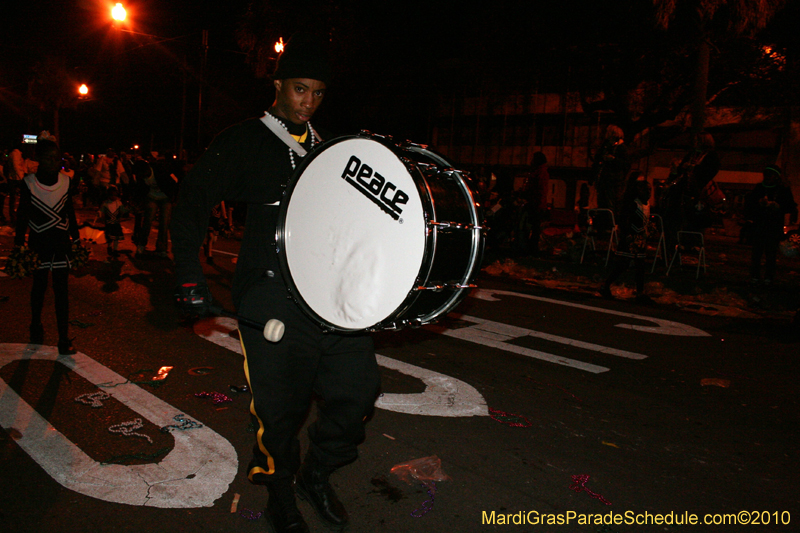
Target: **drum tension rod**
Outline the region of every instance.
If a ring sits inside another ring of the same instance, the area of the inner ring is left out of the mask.
[[[429,286],[419,285],[421,286],[417,286],[415,290],[420,291],[426,290],[430,290],[436,292],[440,292],[445,289],[445,285],[439,285]]]
[[[415,289],[419,291],[430,290],[436,292],[440,292],[445,289],[452,290],[456,290],[473,289],[478,287],[474,284],[469,284],[465,285],[460,283],[454,282],[446,283],[442,285],[436,285],[428,286],[420,285]]]
[[[454,222],[440,222],[432,221],[428,223],[433,226],[437,226],[441,228],[447,229],[468,230],[470,231],[475,230],[482,230],[484,227],[472,224],[462,224]]]

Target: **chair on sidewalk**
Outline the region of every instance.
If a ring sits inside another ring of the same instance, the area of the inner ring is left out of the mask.
[[[676,257],[679,259],[679,266],[683,266],[683,254],[692,253],[696,248],[697,252],[697,266],[696,279],[699,278],[700,268],[702,266],[704,274],[706,273],[706,264],[704,244],[704,236],[702,232],[684,231],[678,231],[677,236],[677,242],[674,254],[667,270],[666,275],[668,276]]]
[[[656,247],[656,251],[651,270],[651,274],[653,273],[659,258],[663,258],[665,263],[665,267],[669,268],[669,261],[665,238],[663,218],[659,214],[654,214],[649,218],[654,224],[659,236]]]
[[[596,251],[596,237],[598,233],[595,228],[600,227],[602,232],[607,231],[603,228],[610,228],[605,266],[608,266],[611,252],[618,244],[618,234],[614,214],[612,210],[604,208],[589,209],[587,213],[589,222],[589,226],[585,235],[583,247],[580,262],[582,265],[584,258],[587,245],[591,241],[592,251]]]

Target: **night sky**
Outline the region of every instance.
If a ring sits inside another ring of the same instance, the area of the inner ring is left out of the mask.
[[[53,112],[29,106],[24,98],[35,67],[47,62],[63,65],[60,76],[76,87],[83,82],[91,87],[90,99],[67,98],[59,113],[62,147],[69,151],[101,151],[111,147],[123,150],[135,143],[161,151],[177,149],[183,132],[183,146],[194,153],[226,126],[263,112],[274,96],[268,79],[257,78],[236,42],[235,33],[247,9],[249,1],[171,0],[141,0],[125,3],[129,19],[124,27],[156,37],[121,32],[113,27],[110,17],[111,2],[98,0],[47,1],[27,0],[4,6],[0,36],[0,143],[6,148],[23,133],[37,133],[40,128],[53,129]],[[483,91],[535,87],[538,91],[572,89],[574,68],[566,61],[580,61],[581,55],[570,52],[593,42],[605,44],[652,28],[646,9],[650,2],[576,1],[553,2],[395,2],[311,0],[269,1],[269,35],[288,37],[297,29],[322,28],[333,35],[337,74],[315,121],[324,128],[342,134],[364,128],[427,143],[429,112],[439,96],[477,94]],[[201,30],[208,30],[209,49],[203,79],[203,121],[198,130],[198,92],[201,68]]]

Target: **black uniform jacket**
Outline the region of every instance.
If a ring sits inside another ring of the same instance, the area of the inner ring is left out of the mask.
[[[171,234],[176,275],[179,284],[203,281],[204,277],[199,257],[199,250],[205,237],[212,208],[223,200],[229,205],[240,201],[247,204],[246,224],[232,289],[234,304],[237,308],[248,287],[268,270],[278,272],[280,268],[275,243],[279,208],[277,204],[282,198],[286,186],[293,173],[288,147],[260,119],[254,118],[230,127],[219,134],[196,163],[181,183],[171,225]],[[298,165],[303,159],[295,153],[294,160]],[[310,135],[303,146],[310,150]]]

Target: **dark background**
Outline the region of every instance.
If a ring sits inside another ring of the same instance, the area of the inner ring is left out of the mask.
[[[428,138],[438,99],[491,92],[522,93],[601,90],[629,64],[635,74],[645,69],[635,61],[685,54],[680,45],[690,35],[677,23],[664,35],[655,30],[652,2],[575,1],[545,2],[385,2],[312,0],[280,1],[141,0],[125,3],[129,20],[115,28],[110,17],[111,2],[95,0],[56,2],[32,0],[5,6],[2,15],[0,81],[0,146],[9,147],[24,134],[54,129],[56,107],[62,147],[69,152],[129,149],[134,144],[164,152],[184,147],[192,154],[199,153],[219,130],[245,118],[261,114],[274,98],[268,74],[275,66],[272,45],[279,36],[286,40],[299,28],[330,34],[337,74],[315,123],[338,134],[366,129],[424,143]],[[766,39],[790,35],[793,4],[761,34]],[[735,60],[714,62],[727,68],[748,68],[746,54],[740,50]],[[248,55],[241,47],[243,28],[256,46]],[[75,98],[80,82],[91,87],[88,99]],[[747,94],[740,91],[732,97],[747,100],[766,92],[751,89]],[[203,67],[202,30],[208,31],[207,64]],[[198,96],[202,85],[202,121],[198,121]]]

